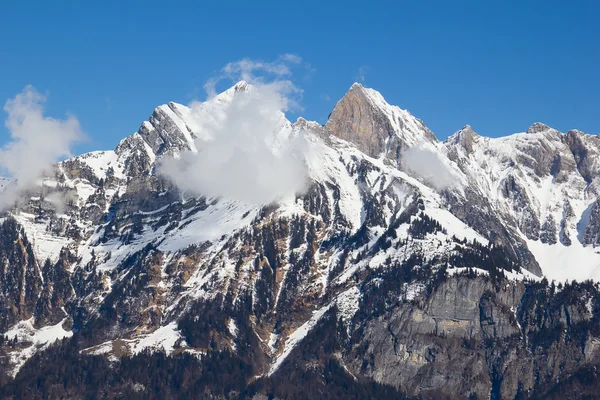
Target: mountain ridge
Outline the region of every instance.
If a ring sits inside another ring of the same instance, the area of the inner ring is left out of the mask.
[[[59,163],[40,189],[32,189],[24,203],[5,216],[3,227],[21,240],[0,242],[0,258],[13,268],[0,271],[1,307],[12,310],[1,322],[0,333],[16,341],[4,347],[8,375],[15,376],[38,351],[50,351],[51,342],[71,335],[81,356],[102,356],[113,362],[151,350],[168,354],[209,355],[213,350],[230,352],[251,365],[254,375],[266,380],[283,373],[302,356],[314,361],[314,332],[332,328],[335,351],[327,353],[351,375],[392,386],[414,396],[445,388],[460,397],[498,393],[516,394],[521,386],[533,390],[542,367],[526,355],[544,345],[535,332],[555,332],[563,323],[585,348],[584,356],[575,355],[571,342],[552,341],[557,362],[567,363],[574,372],[579,357],[593,363],[597,345],[595,333],[581,339],[578,327],[596,322],[598,288],[590,283],[568,287],[581,295],[569,299],[565,308],[551,308],[551,318],[537,318],[540,308],[563,296],[560,291],[544,297],[544,275],[564,281],[600,278],[600,255],[595,252],[600,215],[597,195],[600,167],[593,159],[600,149],[598,138],[572,131],[564,135],[542,124],[533,124],[529,132],[496,139],[479,136],[468,126],[442,142],[412,114],[390,105],[377,92],[355,84],[337,104],[325,126],[302,119],[278,123],[272,135],[282,140],[300,135],[306,140],[303,156],[308,178],[306,190],[259,204],[222,197],[185,193],[156,168],[161,159],[202,152],[204,142],[211,139],[203,127],[222,122],[224,110],[236,95],[253,89],[245,81],[204,103],[189,107],[171,103],[159,106],[138,131],[123,139],[114,150],[87,153]],[[486,352],[486,340],[496,341],[529,369],[521,377],[503,371],[505,381],[497,381],[497,364],[507,368],[515,360],[488,353],[489,365],[478,364],[476,389],[453,377],[445,353],[471,362],[480,356],[460,343],[475,339]],[[9,283],[22,280],[28,276],[31,293]],[[543,370],[553,379],[563,375]],[[29,254],[27,263],[18,254]]]

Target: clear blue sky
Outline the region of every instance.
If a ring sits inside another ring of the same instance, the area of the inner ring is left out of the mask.
[[[61,118],[67,111],[77,116],[91,139],[76,151],[113,148],[120,139],[136,130],[156,106],[171,101],[187,103],[194,99],[204,99],[203,84],[228,62],[247,57],[269,61],[286,52],[299,55],[316,70],[309,76],[295,76],[296,83],[304,89],[303,116],[324,123],[334,104],[360,76],[361,66],[365,85],[379,90],[390,103],[401,106],[425,121],[441,140],[467,123],[482,135],[497,136],[525,130],[533,121],[541,121],[563,131],[573,128],[600,134],[600,6],[598,1],[464,1],[328,2],[208,2],[154,1],[99,2],[4,1],[0,13],[0,99],[2,103],[30,84],[48,95],[47,114]],[[7,133],[1,127],[0,137],[5,143]]]

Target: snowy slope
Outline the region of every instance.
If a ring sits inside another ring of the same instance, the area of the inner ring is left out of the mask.
[[[492,202],[507,224],[514,223],[547,277],[561,281],[570,280],[600,279],[600,260],[595,250],[581,242],[582,232],[587,225],[586,216],[597,197],[593,192],[592,186],[578,170],[575,155],[567,142],[565,135],[542,124],[536,123],[526,132],[498,138],[488,138],[477,135],[468,126],[453,135],[445,142],[447,155],[455,161],[469,178],[471,185]]]

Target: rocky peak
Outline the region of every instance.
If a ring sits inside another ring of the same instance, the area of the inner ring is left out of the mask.
[[[345,95],[335,106],[325,126],[332,134],[355,144],[362,151],[372,157],[379,157],[382,153],[386,153],[393,159],[398,160],[402,147],[412,146],[423,141],[438,142],[434,134],[418,119],[413,116],[407,111],[388,104],[380,93],[372,89],[366,88],[358,83],[354,83]]]
[[[538,133],[550,130],[552,129],[547,125],[540,122],[535,122],[528,128],[527,133]]]
[[[571,139],[578,138],[582,137],[586,135],[585,133],[579,130],[575,129],[571,130],[569,130],[565,135],[566,137]]]
[[[251,92],[256,87],[251,84],[243,80],[242,80],[233,85],[233,86],[203,103],[204,106],[208,105],[210,109],[210,105],[226,104],[230,103],[236,95],[244,93]]]
[[[183,151],[195,151],[196,149],[194,141],[198,133],[196,127],[198,120],[205,116],[201,113],[209,112],[214,107],[219,107],[223,104],[230,103],[237,94],[251,91],[253,86],[247,82],[242,80],[230,88],[203,103],[199,103],[202,107],[198,110],[173,102],[157,107],[147,121],[143,122],[136,133],[124,139],[116,149],[117,153],[134,148],[148,152],[151,158],[177,154]]]
[[[243,80],[241,80],[232,87],[234,93],[246,92],[247,91],[253,86],[249,84],[249,83]]]
[[[384,151],[386,143],[389,138],[393,133],[391,126],[385,117],[372,106],[367,97],[363,87],[355,82],[344,96],[336,105],[331,113],[325,126],[336,136],[354,143],[361,150],[371,156],[376,157]]]
[[[473,150],[473,143],[477,141],[479,137],[479,135],[473,131],[472,127],[467,124],[461,129],[446,139],[445,143],[447,144],[458,145],[462,146],[467,152],[467,153],[471,153]]]
[[[309,121],[302,117],[299,117],[292,125],[293,128],[296,129],[314,132],[320,135],[323,135],[325,130],[323,126],[322,126],[318,123],[314,121]]]
[[[192,150],[194,134],[184,119],[183,113],[187,111],[187,107],[171,102],[169,104],[157,107],[147,123],[143,123],[138,132],[144,139],[157,156],[164,154],[172,154],[187,150]]]

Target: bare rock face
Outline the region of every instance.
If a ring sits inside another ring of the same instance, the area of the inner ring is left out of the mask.
[[[26,320],[33,316],[37,299],[42,283],[39,270],[32,246],[23,229],[14,219],[8,217],[0,226],[0,286],[1,290],[0,301],[0,331],[4,331],[11,325],[21,320]]]
[[[370,102],[363,88],[360,84],[354,84],[346,94],[336,105],[329,117],[325,127],[331,130],[333,134],[343,139],[356,144],[359,149],[371,157],[377,157],[386,150],[386,144],[390,138],[394,135],[394,131],[387,117]]]
[[[419,120],[406,111],[388,104],[379,93],[355,83],[346,94],[336,105],[329,117],[325,127],[334,135],[355,144],[364,153],[372,157],[378,157],[385,153],[393,163],[400,165],[402,151],[418,141],[438,142],[436,136]]]
[[[553,244],[557,243],[557,234],[556,223],[552,215],[549,215],[544,222],[540,229],[540,239],[542,243]]]
[[[115,151],[118,154],[127,157],[124,161],[125,165],[125,172],[126,176],[134,178],[149,175],[153,167],[153,160],[154,154],[149,152],[150,148],[143,137],[139,134],[135,133],[120,142]]]
[[[470,125],[467,125],[458,131],[447,139],[445,143],[451,143],[454,145],[459,145],[464,148],[467,154],[472,153],[473,151],[473,143],[479,140],[479,135],[475,133]]]
[[[517,223],[518,228],[529,238],[533,240],[538,240],[539,238],[540,223],[531,199],[528,196],[524,188],[519,184],[518,178],[511,174],[506,177],[502,182],[501,194],[513,204],[513,209],[521,215]]]
[[[387,307],[384,313],[372,315],[363,322],[352,337],[353,348],[345,355],[344,361],[353,374],[373,377],[376,381],[400,387],[405,393],[422,398],[515,398],[521,393],[536,393],[540,397],[562,371],[575,371],[590,359],[586,354],[596,350],[592,340],[583,339],[587,334],[581,332],[581,327],[596,324],[585,303],[591,287],[586,285],[569,288],[569,294],[577,293],[580,299],[541,285],[526,285],[519,283],[498,286],[484,277],[452,276],[432,290],[431,294],[413,302],[401,302]],[[390,301],[397,293],[380,293]],[[546,309],[563,301],[563,308]],[[562,333],[556,331],[564,328],[568,329]]]
[[[597,160],[600,155],[600,139],[594,136],[589,135],[577,130],[571,130],[565,134],[565,140],[571,151],[575,160],[578,171],[584,178],[586,182],[591,183],[600,176],[600,164]],[[592,185],[591,189],[596,190],[597,183]]]
[[[590,206],[589,217],[587,223],[583,232],[582,243],[589,245],[596,247],[600,245],[600,200],[598,200]]]
[[[190,150],[190,144],[188,139],[193,137],[192,130],[184,124],[178,124],[175,120],[182,120],[181,113],[174,102],[167,105],[156,108],[148,123],[144,123],[140,128],[139,133],[157,156],[164,154],[171,154],[186,150]]]

